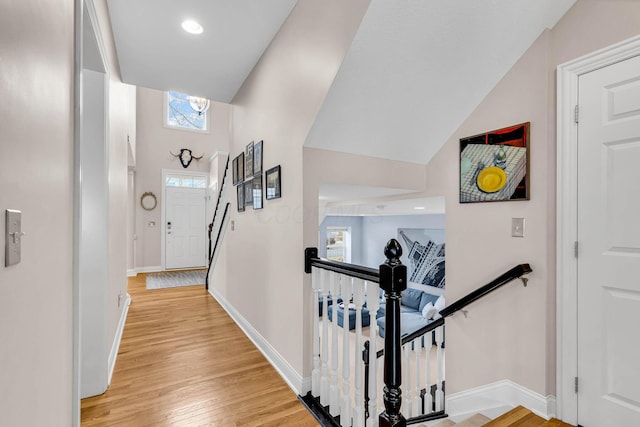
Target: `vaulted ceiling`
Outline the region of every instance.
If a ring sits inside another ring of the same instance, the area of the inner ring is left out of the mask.
[[[554,26],[576,0],[372,0],[348,53],[305,142],[306,146],[425,164],[543,31]],[[127,83],[163,90],[173,89],[223,102],[230,102],[297,2],[292,0],[107,0],[123,79]],[[179,26],[186,18],[197,19],[205,28],[201,36],[188,35]]]
[[[305,146],[425,164],[535,40],[545,28],[552,28],[576,0],[372,0],[358,32],[305,143]],[[109,8],[122,76],[126,83],[163,90],[173,89],[223,102],[230,102],[295,5],[297,0],[108,0]],[[201,36],[186,34],[179,25],[186,18],[197,19],[205,29]]]
[[[306,146],[426,164],[437,151],[544,30],[552,27],[576,0],[373,0],[309,135]]]

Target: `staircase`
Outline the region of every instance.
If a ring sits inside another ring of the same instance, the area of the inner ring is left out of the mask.
[[[521,406],[517,407],[493,420],[481,414],[476,414],[465,420],[457,423],[447,419],[434,424],[433,427],[448,427],[452,426],[463,427],[509,427],[514,426],[523,427],[573,427],[556,419],[546,420],[527,409]]]

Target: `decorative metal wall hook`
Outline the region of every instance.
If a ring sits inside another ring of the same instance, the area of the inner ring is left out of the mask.
[[[192,160],[199,160],[203,158],[204,154],[199,157],[193,156],[192,152],[191,150],[186,148],[181,148],[179,154],[175,154],[172,152],[169,153],[175,157],[178,157],[183,167],[183,168],[187,168],[191,164]]]

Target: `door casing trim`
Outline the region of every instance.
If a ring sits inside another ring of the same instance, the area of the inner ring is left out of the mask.
[[[205,196],[206,196],[209,183],[209,172],[192,171],[178,170],[166,169],[162,168],[162,182],[161,205],[161,267],[164,272],[166,269],[166,198],[166,174],[176,174],[188,176],[202,176],[207,178],[207,185],[205,189]],[[205,203],[205,212],[206,214],[208,200]],[[206,216],[205,218],[205,226],[206,224]]]
[[[577,425],[578,419],[577,395],[575,391],[574,380],[577,375],[577,259],[574,254],[575,242],[577,242],[577,148],[578,137],[575,119],[575,107],[578,103],[578,79],[582,75],[627,59],[640,55],[640,35],[562,64],[557,67],[557,145],[556,232],[556,344],[556,389],[558,418],[570,424]]]

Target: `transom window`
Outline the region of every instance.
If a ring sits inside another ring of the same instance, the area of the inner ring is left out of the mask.
[[[203,112],[196,111],[192,106],[190,102],[190,95],[172,91],[165,92],[165,105],[164,124],[168,127],[199,132],[208,132],[208,109]]]
[[[207,184],[207,176],[192,176],[188,175],[176,174],[167,173],[165,177],[166,181],[166,187],[198,188],[196,189],[206,188]]]

